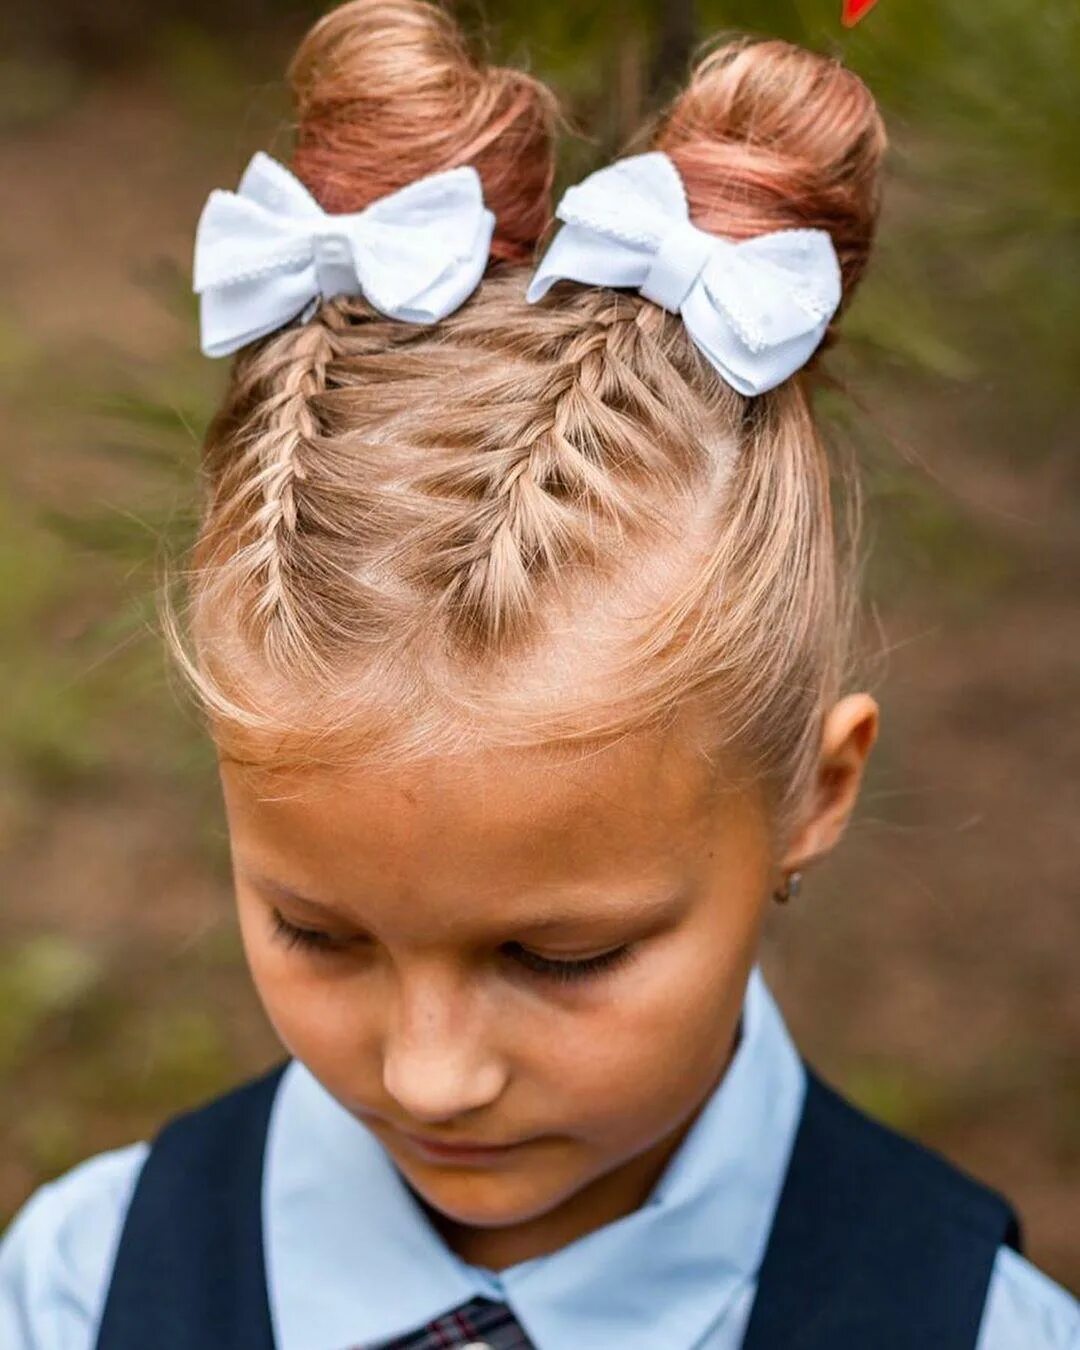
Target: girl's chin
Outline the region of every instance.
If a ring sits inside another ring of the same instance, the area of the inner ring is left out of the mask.
[[[471,1228],[504,1228],[530,1222],[550,1212],[567,1198],[567,1190],[553,1190],[550,1178],[546,1180],[536,1175],[503,1171],[410,1165],[406,1168],[399,1163],[399,1169],[410,1188],[438,1225],[439,1220]]]

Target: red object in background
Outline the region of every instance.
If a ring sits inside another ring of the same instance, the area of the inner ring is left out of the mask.
[[[877,0],[843,0],[842,23],[849,27],[854,26],[875,4]]]

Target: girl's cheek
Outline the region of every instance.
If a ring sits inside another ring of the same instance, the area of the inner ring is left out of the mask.
[[[349,1026],[361,1011],[354,995],[350,998],[341,982],[328,981],[304,953],[286,948],[271,935],[268,923],[259,915],[250,913],[241,917],[242,936],[252,979],[265,1012],[279,1038],[290,1053],[304,1060],[323,1054],[349,1031]]]

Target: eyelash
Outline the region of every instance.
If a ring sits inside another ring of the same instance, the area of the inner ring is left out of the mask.
[[[598,976],[610,972],[631,959],[635,951],[633,944],[628,944],[591,957],[569,960],[560,960],[546,957],[511,942],[511,958],[531,973],[542,978],[565,984]],[[289,949],[300,948],[313,951],[330,952],[343,950],[345,944],[318,930],[302,928],[286,921],[279,911],[272,910],[273,936]]]

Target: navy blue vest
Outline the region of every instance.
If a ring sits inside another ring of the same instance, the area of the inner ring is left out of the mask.
[[[859,1112],[808,1068],[808,1092],[760,1274],[743,1350],[974,1350],[998,1245],[1021,1248],[1018,1222],[1007,1202],[938,1155]],[[284,1064],[198,1109],[175,1118],[158,1135],[139,1176],[122,1232],[95,1350],[274,1350],[265,1274],[261,1211],[262,1164],[269,1114]]]

